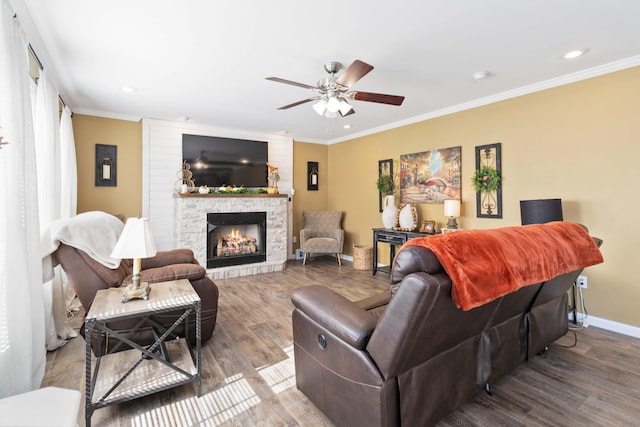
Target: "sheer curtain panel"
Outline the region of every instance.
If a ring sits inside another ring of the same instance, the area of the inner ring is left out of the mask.
[[[76,215],[77,211],[77,169],[75,145],[72,123],[72,115],[69,108],[65,105],[60,121],[60,135],[61,157],[61,208],[60,219],[67,219]]]
[[[61,218],[61,203],[62,197],[61,182],[62,172],[61,163],[60,124],[58,118],[59,104],[58,93],[51,81],[46,70],[40,70],[36,94],[34,118],[34,124],[36,155],[36,161],[38,172],[38,193],[40,226],[40,230],[46,230],[51,223]],[[51,351],[65,344],[67,338],[77,335],[72,329],[66,326],[66,300],[60,267],[55,268],[55,277],[43,284],[46,331],[45,337],[47,350]]]
[[[27,66],[27,43],[13,14],[5,0],[0,1],[0,132],[3,144],[0,150],[0,263],[0,398],[39,388],[45,369],[44,311],[42,284],[41,254],[34,137],[29,89],[29,76]]]

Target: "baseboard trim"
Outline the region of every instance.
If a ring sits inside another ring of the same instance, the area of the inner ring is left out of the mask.
[[[640,338],[640,327],[633,326],[610,320],[592,316],[590,315],[585,317],[582,313],[578,313],[578,321],[583,324],[585,320],[588,325],[597,327],[629,336],[637,338]]]

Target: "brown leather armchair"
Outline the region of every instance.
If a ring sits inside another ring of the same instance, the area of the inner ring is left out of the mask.
[[[142,260],[141,280],[152,283],[181,279],[188,279],[201,299],[201,339],[203,343],[212,336],[216,323],[218,299],[218,287],[207,277],[205,268],[199,265],[190,249],[174,249],[176,250],[158,252],[156,256]],[[61,265],[69,280],[69,284],[76,293],[86,313],[89,309],[98,290],[121,286],[125,282],[130,281],[132,272],[131,260],[123,260],[117,268],[111,269],[96,261],[83,251],[62,243],[52,255],[53,260]],[[96,334],[92,338],[92,346],[95,353],[102,355],[114,348],[118,341],[102,339]],[[154,332],[149,325],[138,330],[131,339],[141,345],[150,345],[155,341]],[[155,315],[151,318],[163,326],[170,326],[182,314],[178,312]],[[137,324],[136,318],[112,323],[108,326],[117,332],[128,332]],[[180,325],[175,329],[176,336],[184,337],[184,325]],[[189,341],[195,344],[195,327],[190,327]],[[190,325],[195,323],[195,314],[189,318]],[[125,350],[130,347],[119,345],[118,350]],[[84,325],[80,331],[84,337]]]

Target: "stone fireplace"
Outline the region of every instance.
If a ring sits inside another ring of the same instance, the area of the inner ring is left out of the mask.
[[[248,264],[266,261],[267,246],[266,248],[266,212],[235,212],[231,213],[207,213],[207,268],[213,268],[227,266]]]
[[[192,249],[195,257],[200,264],[207,267],[207,273],[212,280],[284,270],[287,258],[288,197],[284,195],[222,194],[218,195],[212,194],[175,194],[174,199],[174,246]]]

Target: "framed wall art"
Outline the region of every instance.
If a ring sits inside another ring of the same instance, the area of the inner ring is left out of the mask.
[[[95,144],[95,186],[117,186],[117,146],[115,145]]]
[[[307,190],[310,191],[318,191],[319,176],[318,169],[318,162],[307,162],[307,179],[308,177]]]
[[[383,160],[378,160],[378,177],[385,175],[390,176],[393,180],[393,159],[387,159]],[[383,212],[383,194],[379,192],[379,212]]]
[[[475,147],[475,158],[476,170],[472,180],[476,194],[476,210],[478,218],[502,218],[502,193],[501,170],[501,143],[495,143]]]
[[[400,194],[402,203],[430,203],[435,204],[442,203],[448,199],[461,200],[461,146],[402,155],[400,157]]]

